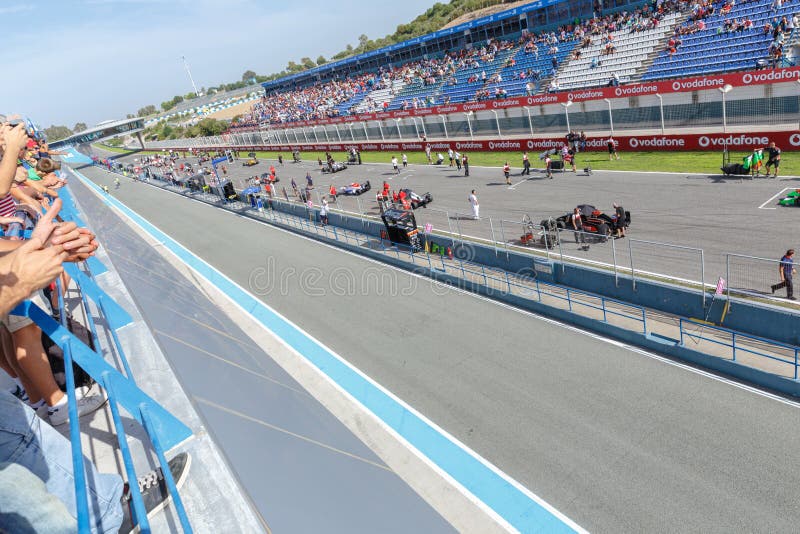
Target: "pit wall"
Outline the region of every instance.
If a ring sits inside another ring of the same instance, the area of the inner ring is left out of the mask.
[[[472,242],[463,244],[439,235],[427,235],[432,252],[444,254],[452,253],[454,257],[513,272],[526,273],[545,282],[549,282],[683,317],[707,320],[736,331],[792,345],[800,345],[800,331],[797,314],[776,308],[738,300],[733,300],[721,325],[720,323],[727,300],[726,295],[719,295],[712,301],[713,294],[706,293],[705,307],[699,290],[638,278],[633,282],[630,276],[619,274],[616,278],[613,272],[595,268],[539,258],[523,253],[503,250]],[[331,212],[328,221],[334,226],[379,237],[384,229],[383,223]],[[310,215],[305,205],[275,202],[273,208],[306,218]]]
[[[687,317],[704,317],[709,308],[704,309],[699,292],[655,282],[637,280],[635,290],[630,277],[620,277],[618,285],[612,273],[581,266],[568,265],[519,253],[506,252],[482,245],[454,243],[445,237],[428,235],[427,240],[431,252],[444,254],[494,267],[527,274],[545,282],[550,282],[650,308]],[[480,283],[476,283],[428,267],[410,266],[404,257],[394,257],[366,247],[339,241],[338,246],[351,251],[406,270],[413,270],[447,284],[508,303],[519,308],[550,317],[620,341],[681,360],[796,397],[800,397],[800,381],[752,368],[733,361],[709,355],[673,340],[620,327],[583,315],[511,294],[500,294]],[[797,334],[791,326],[797,321],[797,315],[737,301],[726,317],[724,327],[792,344],[797,344]],[[379,237],[383,229],[382,223],[330,212],[330,225]],[[274,208],[303,218],[314,217],[305,205],[274,203]],[[711,307],[708,320],[719,322],[724,306],[724,298],[719,297]],[[289,231],[298,232],[297,227],[285,226]],[[313,234],[306,234],[313,239],[324,239]],[[711,305],[710,295],[706,302]]]

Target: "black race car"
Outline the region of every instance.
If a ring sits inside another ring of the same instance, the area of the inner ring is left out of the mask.
[[[337,191],[337,195],[354,196],[358,196],[370,190],[371,189],[371,185],[369,181],[363,183],[359,183],[355,182],[338,188]]]
[[[402,189],[399,191],[403,192],[412,209],[416,209],[420,207],[425,207],[434,200],[432,196],[428,191],[422,195],[416,194],[413,190],[405,188],[407,189]]]
[[[629,211],[625,211],[625,221],[619,221],[616,215],[612,216],[602,212],[592,205],[584,204],[577,206],[581,214],[583,221],[583,231],[597,234],[603,237],[603,240],[612,235],[617,227],[623,225],[626,227],[630,225],[631,218]],[[559,228],[572,229],[572,219],[573,213],[571,212],[557,218],[556,222]]]

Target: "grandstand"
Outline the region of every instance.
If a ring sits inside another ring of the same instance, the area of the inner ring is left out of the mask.
[[[266,94],[235,128],[335,118],[382,111],[413,110],[457,103],[531,95],[593,87],[750,69],[768,65],[786,67],[795,64],[791,51],[798,40],[796,11],[800,11],[800,0],[788,0],[775,9],[771,0],[758,0],[734,5],[728,0],[693,3],[683,1],[645,2],[616,2],[614,7],[592,12],[590,3],[558,1],[544,7],[535,2],[398,44],[262,84]],[[722,52],[710,56],[708,49]]]
[[[696,13],[685,23],[676,29],[675,35],[682,43],[676,46],[672,54],[666,46],[641,79],[648,80],[759,68],[758,61],[763,59],[765,67],[770,57],[770,45],[778,39],[774,34],[773,20],[779,23],[785,16],[788,23],[800,9],[800,3],[796,0],[786,2],[779,8],[773,9],[774,2],[770,0],[758,0],[733,4],[726,1],[715,4],[715,14],[700,19]],[[797,43],[800,30],[792,25],[783,33],[787,36],[782,48],[787,50]],[[784,58],[778,66],[788,66],[788,60]],[[737,27],[731,26],[732,21],[737,21]]]

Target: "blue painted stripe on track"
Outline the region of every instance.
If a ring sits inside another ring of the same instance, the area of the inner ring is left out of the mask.
[[[480,459],[407,408],[354,368],[266,304],[255,297],[111,195],[105,194],[100,187],[77,171],[72,170],[85,184],[98,192],[105,203],[119,209],[145,231],[160,242],[184,262],[218,288],[290,347],[313,364],[415,448],[518,531],[528,533],[583,532],[580,527],[542,501],[536,500],[533,495],[489,465],[488,461]]]

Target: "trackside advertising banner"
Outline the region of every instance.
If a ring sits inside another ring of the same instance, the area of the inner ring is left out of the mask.
[[[308,121],[300,121],[272,126],[282,128],[345,123],[457,113],[461,112],[494,110],[564,103],[568,101],[579,102],[595,100],[687,92],[720,88],[727,84],[738,87],[788,82],[800,80],[800,66],[782,69],[750,71],[671,80],[632,84],[615,87],[602,87],[543,94],[527,97],[518,97],[433,107],[413,110],[372,113]]]
[[[252,151],[288,152],[293,150],[342,152],[354,147],[362,151],[415,152],[424,151],[428,144],[431,148],[432,156],[435,161],[437,152],[445,153],[451,148],[462,153],[477,152],[521,152],[525,151],[540,152],[553,148],[560,148],[565,142],[564,136],[547,138],[500,140],[438,141],[425,143],[419,142],[392,142],[325,144],[313,144],[227,147],[243,152]],[[786,131],[784,132],[764,132],[725,134],[695,134],[640,136],[614,136],[617,148],[621,151],[721,151],[726,145],[730,151],[748,151],[766,146],[772,140],[784,151],[800,151],[800,131]],[[587,140],[587,149],[591,151],[607,150],[607,137],[592,137]],[[209,147],[216,150],[221,147]]]

